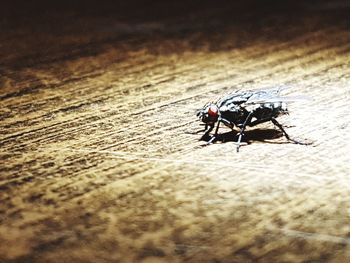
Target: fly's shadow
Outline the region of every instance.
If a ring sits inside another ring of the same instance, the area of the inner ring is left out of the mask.
[[[282,144],[291,143],[288,141],[283,142],[279,141],[272,141],[279,138],[284,137],[283,133],[282,132],[275,129],[254,129],[252,130],[246,130],[243,137],[242,138],[242,142],[248,144],[250,144],[255,141],[258,141],[266,143],[277,144]],[[239,132],[233,130],[228,132],[217,134],[215,141],[216,142],[226,143],[227,142],[237,142],[237,139],[239,135]],[[204,134],[199,140],[209,142],[212,137],[208,134]]]

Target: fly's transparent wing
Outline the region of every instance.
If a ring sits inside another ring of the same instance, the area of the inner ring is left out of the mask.
[[[290,86],[284,85],[277,85],[279,86],[267,87],[259,89],[249,90],[237,90],[229,93],[224,96],[217,101],[217,103],[223,102],[227,100],[238,103],[247,101],[250,97],[255,97],[276,96],[282,91],[291,88]]]
[[[239,105],[245,102],[251,97],[252,93],[251,91],[245,91],[243,92],[237,92],[229,94],[223,97],[216,102],[216,105],[220,108],[224,106],[228,107],[228,105]]]
[[[278,85],[280,86],[268,87],[262,89],[250,90],[243,91],[245,90],[239,90],[228,94],[217,101],[216,104],[220,109],[228,109],[232,108],[234,110],[239,105],[246,105],[257,104],[272,101],[272,102],[281,101],[279,94],[283,91],[292,87],[285,85]]]
[[[278,97],[280,97],[279,95],[282,91],[287,89],[291,87],[289,86],[283,85],[279,85],[279,86],[257,90],[252,91],[252,94],[247,101],[247,103],[255,101],[258,101],[270,99]]]
[[[299,96],[289,96],[285,97],[275,96],[271,96],[256,98],[252,98],[248,100],[248,101],[244,103],[245,105],[262,104],[267,103],[284,102],[288,102],[307,101],[312,99],[306,96],[301,95]]]
[[[283,91],[292,88],[292,86],[288,86],[288,85],[281,84],[281,85],[270,87],[260,88],[262,89],[251,90],[252,93],[260,93],[273,94],[277,95],[281,93]]]

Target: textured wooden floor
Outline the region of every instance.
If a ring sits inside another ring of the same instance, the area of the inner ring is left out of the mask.
[[[224,2],[219,6],[207,3],[199,7],[194,0],[193,4],[164,6],[160,3],[148,4],[144,16],[125,7],[113,9],[110,5],[96,11],[90,6],[79,12],[77,7],[33,11],[27,14],[12,8],[1,22],[0,47],[0,262],[350,262],[350,160],[349,155],[350,125],[350,25],[346,14],[350,9],[346,1],[337,2],[341,7],[323,1],[317,6],[299,3],[285,9],[247,9]],[[234,135],[222,128],[225,140],[205,148],[195,133],[200,127],[194,112],[209,101],[232,90],[261,88],[282,83],[293,86],[286,94],[305,94],[313,100],[290,105],[290,115],[280,119],[292,137],[313,141],[311,147],[288,143],[270,123],[247,131],[248,145],[235,152]]]

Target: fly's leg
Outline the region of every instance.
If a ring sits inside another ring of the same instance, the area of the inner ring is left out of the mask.
[[[271,120],[273,123],[275,125],[281,130],[283,134],[287,139],[288,140],[293,142],[297,144],[307,145],[306,144],[306,143],[301,142],[291,138],[290,137],[284,129],[282,125],[274,118],[271,118]]]
[[[204,132],[206,134],[207,134],[209,129],[207,124],[206,124],[204,129],[199,130],[192,132],[187,132],[187,134],[198,134]]]
[[[205,124],[205,125],[204,129],[199,130],[192,133],[193,134],[197,134],[203,132],[205,132],[206,133],[208,129],[208,124]]]
[[[250,122],[252,118],[252,112],[250,112],[247,117],[240,129],[239,137],[238,138],[236,151],[239,152],[239,149],[241,145],[241,141],[244,133],[244,131],[249,121]]]
[[[215,125],[210,125],[206,124],[205,127],[204,133],[202,137],[201,136],[201,140],[205,140],[209,135],[212,130],[213,130],[214,126]]]
[[[215,132],[211,139],[206,143],[209,144],[213,143],[217,136],[219,128],[221,121],[222,120],[219,120],[217,125],[216,128]],[[212,128],[214,127],[213,125]]]
[[[215,125],[210,125],[210,126],[207,124],[206,123],[204,136],[210,135],[208,134],[213,130],[214,126]]]

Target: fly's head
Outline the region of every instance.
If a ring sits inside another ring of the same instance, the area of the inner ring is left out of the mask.
[[[219,110],[216,104],[212,103],[208,103],[201,109],[197,112],[197,116],[200,120],[206,124],[212,125],[216,122],[218,121],[219,115]]]

